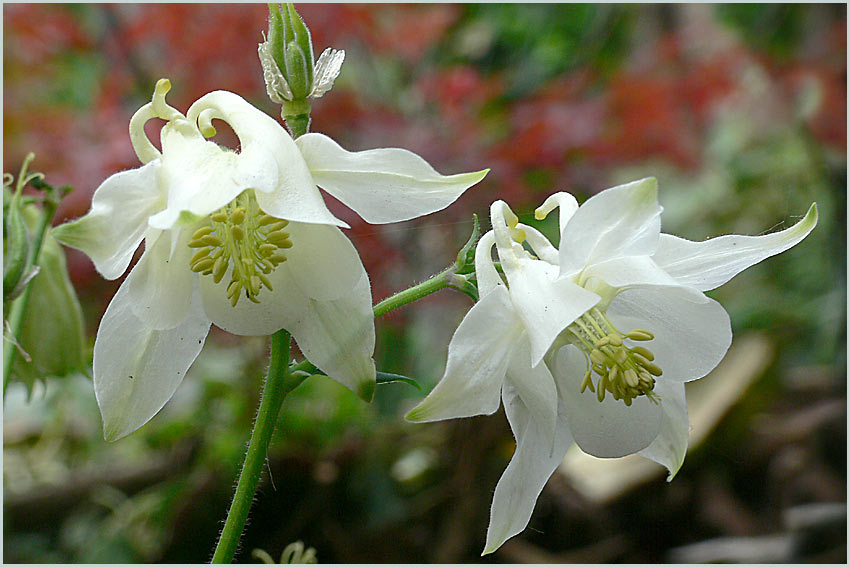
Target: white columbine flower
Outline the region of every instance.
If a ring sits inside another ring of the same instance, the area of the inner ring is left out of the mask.
[[[429,395],[406,416],[412,421],[429,421],[494,413],[502,401],[518,446],[496,488],[484,553],[490,553],[526,527],[539,493],[574,441],[583,451],[598,457],[618,457],[637,452],[669,468],[671,479],[682,464],[687,447],[689,425],[683,383],[704,376],[722,360],[732,340],[729,316],[720,304],[704,295],[746,268],[799,243],[818,221],[815,204],[801,221],[787,230],[763,236],[724,236],[697,243],[661,233],[655,179],[646,179],[603,191],[580,206],[569,193],[555,193],[535,212],[538,219],[560,206],[561,241],[558,251],[534,228],[522,224],[503,201],[491,205],[492,230],[482,237],[476,250],[476,271],[481,299],[465,316],[450,342],[445,375]],[[497,273],[491,253],[495,244],[505,279]],[[526,241],[534,255],[521,245]]]
[[[348,227],[327,209],[317,184],[372,223],[398,222],[436,211],[450,205],[463,191],[483,178],[486,172],[442,176],[417,155],[402,149],[378,149],[350,153],[322,134],[307,134],[294,141],[279,123],[231,92],[210,92],[192,105],[185,116],[165,103],[168,80],[159,81],[152,102],[142,107],[130,121],[130,137],[142,167],[110,176],[94,193],[91,210],[83,217],[54,229],[61,242],[86,252],[102,276],[112,280],[124,274],[141,240],[145,240],[145,251],[112,300],[100,323],[94,349],[94,385],[107,439],[114,440],[130,433],[148,421],[168,401],[201,350],[211,322],[236,335],[267,335],[286,328],[312,363],[365,399],[371,399],[375,383],[373,354],[375,340],[369,281],[355,248],[337,227]],[[215,134],[212,119],[225,120],[239,137],[240,152],[224,148],[206,139]],[[144,123],[154,117],[166,120],[161,132],[161,153],[145,136]]]

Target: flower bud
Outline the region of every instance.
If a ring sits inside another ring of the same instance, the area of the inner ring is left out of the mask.
[[[327,48],[315,62],[311,36],[309,30],[291,3],[282,8],[276,4],[270,4],[269,28],[267,39],[257,46],[268,94],[271,100],[283,106],[281,113],[293,131],[304,132],[309,124],[310,105],[308,98],[318,98],[331,89],[344,59],[344,51]]]
[[[20,195],[15,195],[10,203],[4,224],[4,254],[5,258],[3,280],[4,302],[11,298],[27,268],[29,249],[29,238],[22,214]]]
[[[284,51],[285,69],[284,73],[293,95],[294,100],[307,98],[311,92],[314,76],[312,39],[308,28],[292,4],[286,4],[286,12],[282,14],[284,38]]]
[[[269,28],[267,40],[261,45],[260,52],[261,60],[265,58],[263,64],[266,76],[271,72],[278,80],[282,79],[284,84],[273,85],[277,95],[284,100],[295,101],[306,99],[310,94],[312,88],[314,67],[312,42],[309,30],[291,3],[282,9],[278,4],[270,4]],[[275,69],[267,69],[269,57]]]
[[[29,283],[31,289],[19,332],[15,338],[26,356],[15,356],[11,374],[12,380],[22,382],[30,393],[36,381],[44,381],[47,377],[60,378],[88,371],[85,361],[85,339],[82,310],[77,296],[69,277],[64,252],[49,230],[44,236],[39,255],[37,276]],[[33,229],[41,223],[43,212],[34,205],[28,205],[23,211],[26,225]]]

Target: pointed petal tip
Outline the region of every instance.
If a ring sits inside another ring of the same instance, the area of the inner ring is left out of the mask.
[[[489,167],[485,169],[474,172],[470,172],[469,175],[475,177],[477,177],[476,183],[482,180],[487,175],[488,175],[491,170]]]
[[[668,483],[673,481],[673,480],[677,475],[681,469],[684,462],[685,455],[683,454],[680,459],[677,459],[678,462],[674,463],[674,465],[671,469],[669,466],[664,467],[668,469],[668,474],[666,480]]]
[[[813,202],[806,214],[800,223],[806,223],[806,227],[810,226],[813,228],[815,227],[818,221],[818,212],[817,203]]]
[[[453,174],[445,176],[443,177],[447,180],[460,183],[467,186],[467,188],[481,181],[490,172],[490,168],[487,168],[477,171]]]
[[[427,397],[421,401],[404,416],[406,421],[414,423],[423,423],[432,422],[459,417],[467,417],[465,416],[447,416],[444,411],[441,412],[439,406],[441,401],[434,402],[434,398]]]
[[[412,409],[404,416],[406,421],[412,422],[416,423],[425,421],[427,418],[427,407],[423,408],[424,400],[416,406]]]
[[[642,193],[643,193],[648,197],[653,197],[657,195],[658,189],[658,182],[656,177],[646,177],[635,182],[635,185],[637,185]]]
[[[358,387],[357,395],[364,401],[369,404],[373,399],[376,386],[376,382],[373,376],[373,379],[362,382]]]
[[[499,549],[504,543],[508,538],[504,538],[497,543],[490,541],[489,536],[488,539],[483,550],[481,554],[482,557],[493,553]]]
[[[104,417],[103,426],[103,432],[104,440],[111,443],[123,438],[136,430],[131,430],[129,431],[119,423],[118,423],[111,419],[109,424]]]

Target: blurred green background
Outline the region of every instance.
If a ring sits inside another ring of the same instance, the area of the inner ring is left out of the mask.
[[[397,225],[371,227],[328,197],[333,212],[353,226],[348,232],[371,275],[375,302],[449,265],[470,232],[472,212],[486,219],[489,202],[504,198],[531,225],[534,208],[553,191],[568,190],[583,199],[609,186],[649,175],[659,178],[663,231],[696,240],[725,233],[757,234],[791,225],[817,200],[820,224],[804,243],[747,271],[711,294],[729,310],[737,340],[724,366],[688,391],[695,442],[678,477],[668,484],[659,468],[634,473],[625,462],[569,460],[544,489],[528,529],[491,556],[481,557],[493,489],[514,448],[504,414],[428,425],[407,424],[402,417],[441,377],[449,338],[471,303],[461,294],[447,290],[377,321],[379,369],[417,378],[423,392],[402,383],[382,385],[369,406],[330,379],[311,378],[287,398],[237,562],[255,562],[249,552],[259,547],[277,558],[288,543],[299,539],[316,548],[319,562],[846,562],[846,6],[842,4],[725,5],[511,4],[415,5],[299,4],[318,53],[329,45],[347,52],[335,89],[314,104],[312,130],[327,133],[349,150],[401,146],[421,154],[443,174],[492,168],[487,178],[446,211]],[[231,336],[215,329],[176,395],[151,422],[126,439],[106,444],[90,380],[82,375],[46,378],[29,397],[21,383],[10,386],[3,404],[3,557],[6,562],[207,562],[222,523],[255,412],[268,348],[263,339]],[[172,80],[169,103],[182,110],[209,90],[230,89],[276,117],[279,108],[266,98],[256,47],[266,26],[266,5],[97,5],[3,5],[4,172],[16,172],[28,151],[51,184],[75,187],[57,215],[57,223],[85,213],[95,187],[113,172],[138,166],[126,133],[131,114],[149,99],[158,77]],[[102,281],[87,258],[68,249],[69,270],[83,306],[89,348],[106,305],[121,282]],[[551,221],[540,228],[555,239]]]

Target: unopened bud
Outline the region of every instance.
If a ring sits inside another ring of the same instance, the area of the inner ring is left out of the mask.
[[[266,40],[260,44],[258,50],[268,94],[271,100],[282,105],[282,114],[289,124],[292,120],[309,122],[310,105],[307,99],[320,97],[331,88],[340,70],[344,57],[344,51],[327,48],[315,62],[311,36],[308,28],[292,4],[287,4],[282,10],[279,4],[270,4],[269,28]],[[299,125],[292,125],[293,131],[300,130]]]

